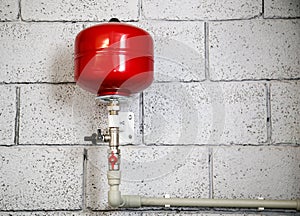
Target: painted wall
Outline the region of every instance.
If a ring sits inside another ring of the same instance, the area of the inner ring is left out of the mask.
[[[295,215],[295,212],[224,209],[196,209],[170,208],[165,210],[150,208],[135,210],[112,211],[107,205],[107,146],[95,146],[83,141],[83,137],[91,134],[99,127],[106,128],[106,106],[94,100],[94,96],[78,88],[73,81],[73,46],[76,33],[87,27],[117,17],[121,20],[143,28],[150,32],[155,40],[155,82],[149,89],[122,104],[123,109],[135,112],[136,144],[122,147],[122,173],[123,179],[121,189],[124,194],[138,194],[146,196],[164,196],[212,198],[243,198],[294,199],[300,197],[300,5],[298,0],[256,0],[206,1],[136,0],[118,1],[0,0],[0,205],[0,215],[200,215]]]

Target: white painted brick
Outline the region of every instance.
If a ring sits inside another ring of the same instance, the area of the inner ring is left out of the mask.
[[[190,0],[176,1],[168,0],[164,1],[158,0],[143,0],[143,14],[146,18],[153,19],[183,20],[204,20],[208,19],[211,20],[234,19],[238,19],[255,17],[261,13],[261,1],[257,0],[251,1],[241,0],[219,1],[208,0],[194,1]]]
[[[127,146],[121,148],[122,159],[121,163],[122,175],[122,179],[120,189],[123,194],[133,194],[145,196],[164,196],[166,193],[173,197],[195,197],[208,198],[209,194],[208,183],[208,149],[204,147],[143,147]],[[107,198],[108,186],[106,174],[107,170],[107,152],[108,148],[102,147],[91,147],[88,152],[87,173],[87,207],[96,210],[108,209]]]
[[[62,1],[58,0],[49,1],[43,0],[35,0],[34,2],[30,0],[21,0],[22,18],[26,20],[34,20],[67,21],[97,21],[108,20],[113,17],[116,17],[121,20],[137,20],[139,15],[139,0],[133,0],[119,1],[115,0],[111,1],[99,1],[95,0],[91,1],[78,1],[66,0]]]
[[[154,75],[156,81],[197,81],[205,79],[204,40],[204,22],[180,22],[152,21],[145,21],[138,23],[131,23],[148,31],[152,36],[154,40],[155,53],[154,54],[155,59],[154,64]]]
[[[0,105],[1,103],[0,112],[0,145],[10,145],[14,144],[15,129],[16,107],[16,90],[15,86],[7,85],[0,85]]]
[[[291,81],[289,82],[279,82],[271,83],[271,112],[272,134],[272,143],[296,143],[300,144],[300,81]]]
[[[283,0],[285,1],[279,0],[265,0],[264,3],[264,17],[267,18],[272,18],[277,17],[281,18],[294,17],[300,17],[300,4],[299,0]]]
[[[79,24],[53,23],[0,23],[0,38],[1,36],[0,47],[1,52],[0,59],[0,82],[60,82],[73,81],[73,45],[76,34],[80,31],[82,26]]]
[[[38,147],[16,147],[6,148],[2,147],[0,151],[0,191],[0,210],[22,210],[75,209],[80,209],[82,202],[83,149],[79,148]]]
[[[214,198],[253,198],[262,197],[270,199],[292,199],[300,197],[300,164],[299,160],[300,156],[300,147],[290,147],[286,146],[284,147],[226,147],[228,148],[215,147],[213,151],[213,178]]]
[[[0,3],[0,20],[17,20],[18,16],[19,10],[18,0],[1,0]]]
[[[93,133],[97,132],[97,128],[105,129],[108,127],[107,122],[107,105],[95,99],[96,96],[85,91],[80,88],[71,84],[65,85],[38,84],[36,85],[21,85],[21,92],[20,125],[20,144],[92,144],[84,141],[84,136],[89,136]],[[135,115],[135,127],[136,143],[141,143],[141,136],[139,132],[139,96],[131,98],[127,103],[122,103],[122,111],[133,111]]]
[[[209,24],[209,65],[210,77],[214,80],[232,80],[255,79],[267,79],[300,78],[300,44],[299,42],[300,34],[299,30],[300,26],[300,22],[296,20],[252,20],[250,21],[217,22]]]
[[[162,143],[167,144],[208,144],[212,143],[216,144],[220,143],[227,144],[231,143],[242,144],[249,143],[256,144],[265,142],[267,138],[267,129],[266,124],[267,120],[266,105],[266,86],[262,83],[243,83],[233,82],[231,83],[163,83],[155,84],[144,92],[144,119],[145,141],[146,144]]]

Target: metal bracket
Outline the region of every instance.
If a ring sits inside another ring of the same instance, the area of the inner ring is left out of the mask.
[[[119,143],[122,144],[132,144],[134,141],[134,113],[132,112],[119,112],[118,115],[110,115],[108,116],[109,120],[109,127],[119,127]],[[108,142],[107,133],[103,134],[101,130],[99,128],[97,132],[98,133],[95,133],[90,136],[86,136],[84,137],[84,141],[91,141],[93,145],[94,144],[106,142]]]
[[[119,127],[120,135],[119,133],[120,144],[132,144],[134,141],[134,113],[132,112],[119,112]]]

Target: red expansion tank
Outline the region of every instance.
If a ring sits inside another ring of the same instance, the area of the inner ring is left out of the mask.
[[[152,83],[153,79],[153,41],[150,35],[145,31],[134,26],[118,22],[118,19],[112,19],[112,22],[96,25],[83,30],[77,35],[75,43],[75,80],[78,85],[84,89],[96,94],[101,97],[106,98],[112,98],[126,96],[142,91]]]

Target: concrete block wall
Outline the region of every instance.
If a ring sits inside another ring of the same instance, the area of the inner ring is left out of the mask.
[[[254,209],[152,208],[112,210],[107,205],[106,157],[107,145],[95,146],[83,141],[83,137],[92,133],[99,127],[106,128],[106,106],[95,100],[94,96],[78,88],[73,81],[73,53],[75,36],[81,30],[89,26],[106,21],[113,17],[145,29],[151,33],[155,42],[155,81],[151,87],[122,105],[123,109],[135,112],[135,145],[122,146],[122,182],[121,189],[123,193],[151,196],[163,196],[167,194],[175,197],[226,198],[243,198],[294,199],[300,197],[300,6],[299,0],[240,0],[220,1],[206,0],[196,1],[188,0],[178,1],[164,0],[90,1],[0,0],[0,215],[81,215],[227,215],[298,215],[293,211],[275,210],[258,211]]]

